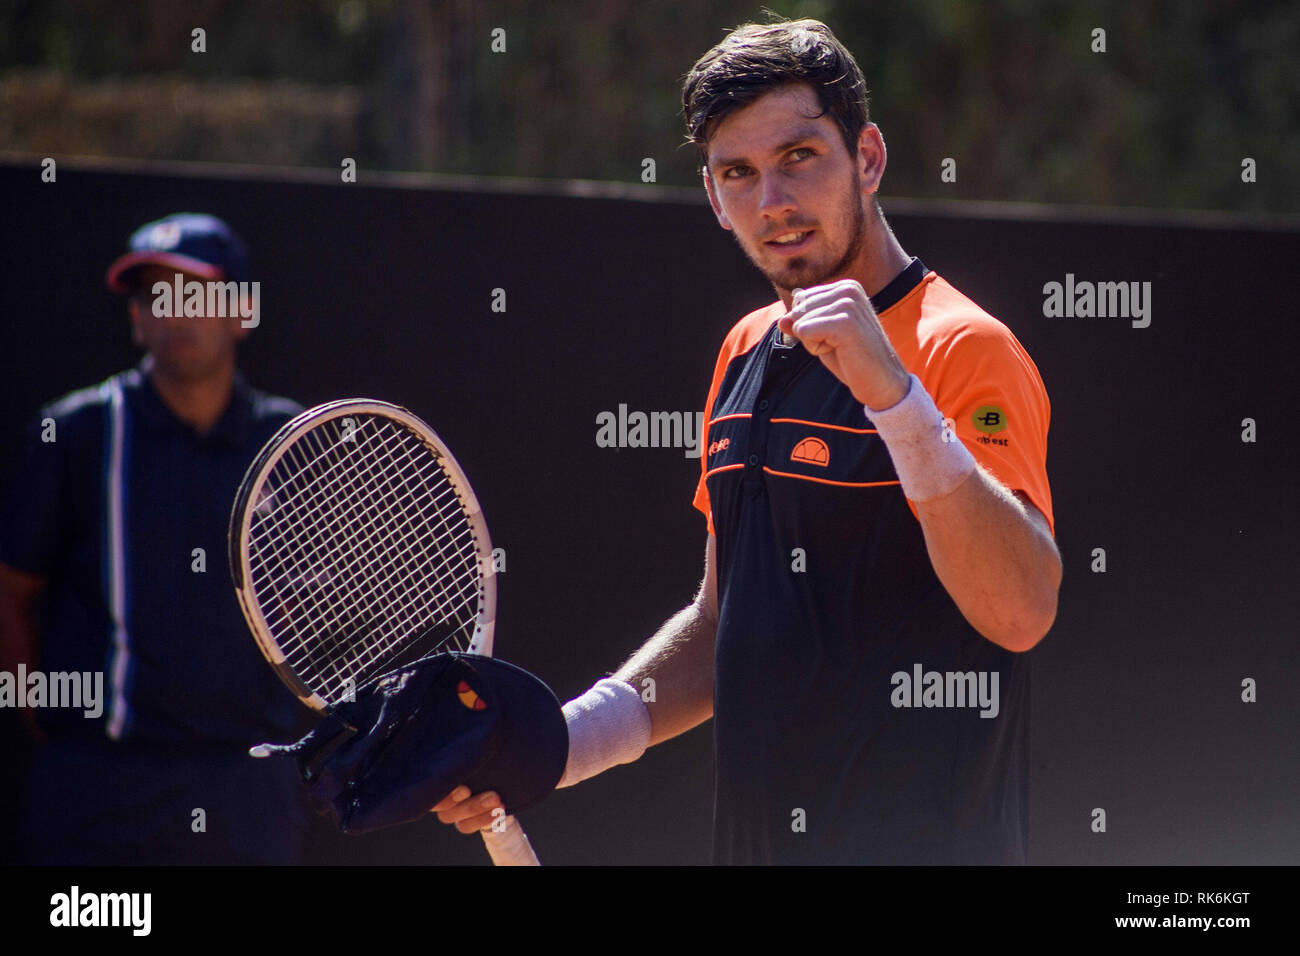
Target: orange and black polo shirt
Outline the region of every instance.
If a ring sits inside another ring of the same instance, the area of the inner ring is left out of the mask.
[[[996,646],[970,627],[932,570],[915,507],[903,494],[887,450],[848,388],[799,344],[785,347],[775,321],[786,311],[779,301],[737,322],[722,345],[705,408],[706,448],[694,501],[717,540],[719,616],[715,663],[715,861],[721,863],[971,864],[1024,862],[1027,844],[1029,659]],[[1045,464],[1050,405],[1038,369],[1010,331],[916,259],[871,301],[906,370],[915,373],[979,463],[1010,489],[1023,491],[1055,528]]]

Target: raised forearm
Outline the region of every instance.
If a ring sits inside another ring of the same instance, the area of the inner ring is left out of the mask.
[[[1042,516],[1007,490],[981,468],[977,468],[952,493],[916,505],[934,572],[971,625],[989,640],[1011,651],[1027,651],[1045,636],[1055,619],[1062,571],[1059,553]]]

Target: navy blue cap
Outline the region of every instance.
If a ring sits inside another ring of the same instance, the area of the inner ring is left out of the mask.
[[[284,755],[295,757],[314,807],[347,833],[358,834],[425,818],[432,807],[463,783],[472,793],[497,792],[508,814],[531,807],[554,789],[566,767],[569,743],[566,721],[557,698],[547,685],[529,672],[502,660],[458,651],[430,656],[384,675],[356,692],[356,700],[340,702],[305,738],[291,745],[263,745],[253,749],[257,756]]]
[[[138,267],[150,264],[166,266],[211,280],[247,281],[249,277],[247,252],[243,241],[225,222],[211,215],[192,213],[177,213],[146,224],[135,231],[129,239],[129,251],[114,262],[107,271],[106,280],[110,291],[126,294],[135,291]]]

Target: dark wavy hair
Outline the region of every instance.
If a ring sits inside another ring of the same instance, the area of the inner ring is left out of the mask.
[[[702,165],[707,165],[707,143],[720,121],[735,110],[753,102],[775,87],[798,82],[808,82],[816,92],[825,114],[836,122],[850,155],[856,151],[859,134],[869,120],[866,84],[856,61],[825,24],[811,18],[765,24],[750,23],[739,26],[697,60],[683,81],[682,100],[688,140],[696,145]]]

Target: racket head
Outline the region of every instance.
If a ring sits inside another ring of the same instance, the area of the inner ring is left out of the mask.
[[[438,650],[454,649],[491,656],[495,623],[496,587],[491,540],[476,496],[458,461],[433,429],[404,407],[372,399],[343,399],[307,409],[281,427],[250,464],[232,506],[227,554],[240,607],[263,655],[298,699],[321,713],[380,674]]]

